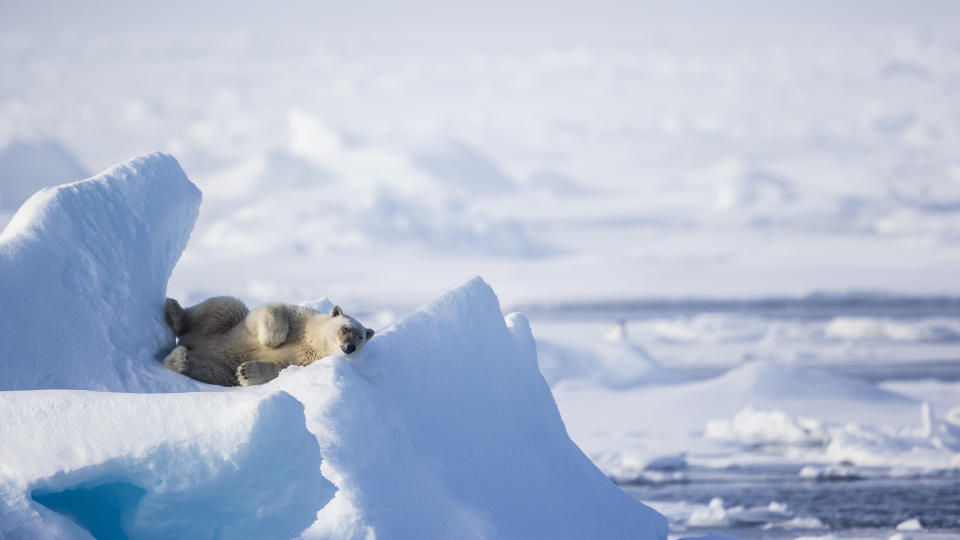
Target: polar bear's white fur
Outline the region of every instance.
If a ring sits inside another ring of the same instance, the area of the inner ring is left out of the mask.
[[[341,311],[340,306],[334,306],[329,313],[322,313],[305,307],[282,303],[270,303],[251,311],[238,299],[230,297],[213,297],[185,310],[175,299],[167,299],[165,309],[166,322],[178,337],[178,346],[164,359],[164,365],[169,369],[203,382],[225,386],[262,384],[276,377],[283,368],[292,365],[307,365],[329,354],[355,355],[375,333]]]

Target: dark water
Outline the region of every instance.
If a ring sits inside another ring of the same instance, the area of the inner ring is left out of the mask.
[[[795,516],[818,518],[828,528],[820,534],[855,529],[894,529],[898,523],[917,517],[925,528],[944,531],[955,531],[960,539],[960,471],[948,471],[935,474],[907,477],[892,477],[865,470],[861,479],[834,481],[808,481],[800,479],[798,467],[768,468],[757,467],[728,470],[689,469],[685,482],[662,485],[622,485],[623,489],[640,501],[655,503],[659,501],[706,505],[715,497],[722,497],[725,509],[736,506],[755,507],[766,506],[773,501],[786,504]],[[765,532],[766,537],[796,537],[796,531]],[[751,527],[762,531],[762,524],[741,524],[733,525],[747,533]]]
[[[705,313],[747,314],[770,319],[796,319],[800,320],[825,319],[841,316],[880,316],[894,318],[946,317],[960,317],[960,297],[944,296],[908,296],[862,293],[835,295],[813,295],[802,297],[780,297],[749,299],[642,299],[595,302],[547,304],[520,304],[509,307],[508,311],[520,311],[532,317],[541,317],[557,319],[604,320],[658,318],[680,315],[690,316]]]

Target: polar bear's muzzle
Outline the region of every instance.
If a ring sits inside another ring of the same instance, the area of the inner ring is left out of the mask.
[[[357,348],[355,344],[351,343],[340,347],[343,353],[347,354],[351,354],[355,352]]]

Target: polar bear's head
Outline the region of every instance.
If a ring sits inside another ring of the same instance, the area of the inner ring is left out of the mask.
[[[334,353],[339,353],[350,356],[361,351],[368,340],[374,336],[374,330],[365,327],[357,320],[343,313],[339,306],[334,306],[329,313],[329,319],[325,325],[325,336],[328,341],[327,345],[332,348]]]

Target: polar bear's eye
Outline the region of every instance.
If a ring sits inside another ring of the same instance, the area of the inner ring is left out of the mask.
[[[342,326],[341,331],[341,333],[345,334],[349,332],[349,327],[345,325],[346,326]]]

